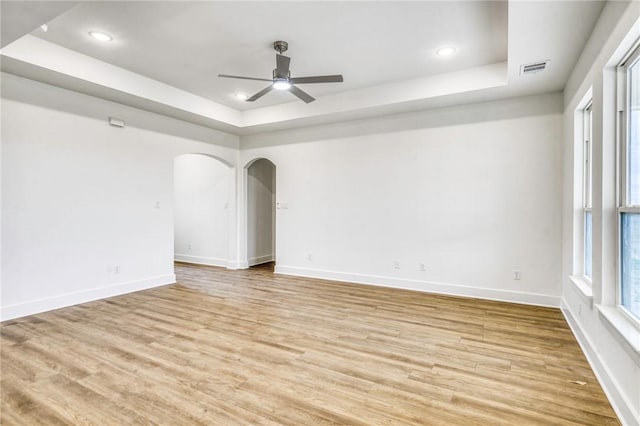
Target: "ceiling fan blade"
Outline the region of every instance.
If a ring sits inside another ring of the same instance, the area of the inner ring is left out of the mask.
[[[276,72],[278,77],[288,78],[289,72],[290,58],[286,56],[280,54],[276,54]]]
[[[310,103],[316,99],[314,98],[308,94],[297,87],[292,85],[289,90],[290,92],[306,103]]]
[[[319,76],[303,77],[291,78],[290,81],[293,84],[298,84],[321,83],[328,83],[343,82],[343,75],[327,75],[325,76]]]
[[[257,78],[240,76],[230,75],[222,74],[218,74],[218,77],[224,78],[228,78],[241,79],[248,80],[265,81],[272,82],[272,80],[270,79]]]
[[[255,94],[246,100],[248,102],[252,102],[258,99],[266,94],[272,90],[273,90],[273,85],[269,85],[264,89]]]

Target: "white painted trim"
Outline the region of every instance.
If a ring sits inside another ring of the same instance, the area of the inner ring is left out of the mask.
[[[212,258],[178,254],[174,254],[174,260],[176,261],[193,264],[221,267],[233,270],[240,269],[246,269],[250,266],[247,261],[236,261],[228,260],[220,258]]]
[[[560,297],[533,293],[527,293],[459,285],[455,284],[441,283],[371,275],[348,273],[288,266],[276,265],[275,273],[287,275],[299,276],[337,281],[411,290],[425,292],[483,299],[550,307],[560,307]]]
[[[229,265],[230,263],[229,269],[248,269],[249,267],[249,265],[247,261],[239,261],[237,262],[230,262]]]
[[[603,320],[603,324],[612,330],[612,334],[627,351],[634,361],[640,368],[640,330],[632,322],[631,318],[629,318],[622,312],[620,307],[607,306],[596,304],[599,315]]]
[[[56,296],[46,298],[7,306],[3,306],[0,310],[0,320],[3,321],[35,314],[111,297],[156,287],[176,283],[176,278],[175,274],[168,274],[101,287],[63,294]]]
[[[250,258],[248,260],[248,266],[252,266],[264,263],[273,261],[275,259],[274,258],[273,254],[269,254],[267,255]]]
[[[561,310],[567,322],[600,384],[619,419],[624,426],[628,426],[640,424],[640,413],[634,412],[633,406],[628,402],[623,394],[619,392],[620,387],[613,377],[604,360],[598,355],[599,353],[586,334],[570,310],[567,304],[563,297],[561,306]]]
[[[582,276],[572,275],[574,276],[569,276],[569,280],[573,285],[576,291],[584,300],[588,304],[589,308],[593,308],[593,295],[592,284],[585,279],[586,278]]]
[[[234,264],[226,259],[196,256],[180,254],[175,254],[173,260],[187,263],[212,266],[224,267],[228,267],[231,269],[236,269],[231,266]]]

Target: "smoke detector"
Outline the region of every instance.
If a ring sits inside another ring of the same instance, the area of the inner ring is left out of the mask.
[[[551,60],[546,60],[544,61],[540,61],[528,64],[525,64],[521,65],[520,71],[520,75],[523,75],[537,73],[545,70],[548,65],[550,61]]]

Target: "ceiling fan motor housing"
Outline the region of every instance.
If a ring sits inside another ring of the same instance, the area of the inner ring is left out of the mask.
[[[285,75],[280,75],[279,76],[278,71],[277,68],[273,69],[273,79],[275,80],[279,78],[282,79],[287,79],[287,81],[290,77],[290,71]]]

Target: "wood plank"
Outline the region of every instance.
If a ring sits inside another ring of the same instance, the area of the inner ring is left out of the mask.
[[[427,294],[403,290],[276,275],[271,264],[240,271],[176,263],[177,284],[98,301],[2,323],[0,329],[2,364],[0,387],[0,423],[4,425],[69,424],[133,424],[318,425],[338,424],[469,425],[599,425],[620,424],[559,310],[498,302]],[[572,383],[574,379],[588,383],[582,387]]]

